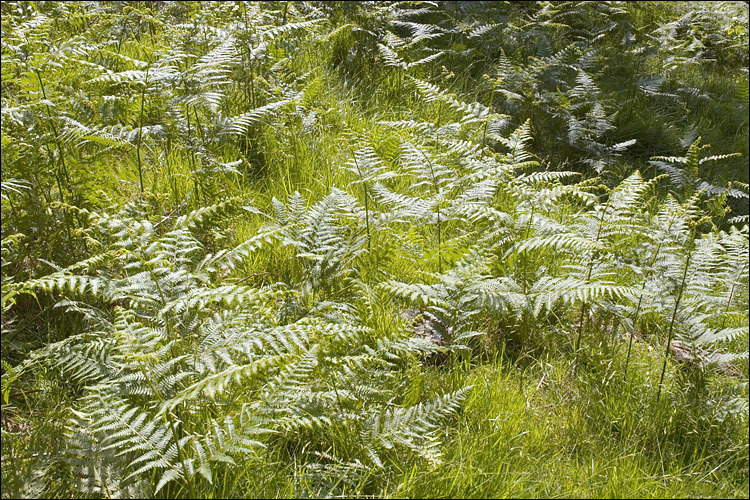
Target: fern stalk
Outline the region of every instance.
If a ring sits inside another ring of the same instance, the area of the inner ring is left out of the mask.
[[[669,349],[673,338],[675,321],[680,302],[684,291],[687,274],[694,247],[694,241],[693,241],[695,229],[691,235],[691,243],[684,267],[683,275],[680,287],[673,311],[672,317],[670,323],[664,356],[663,364],[658,386],[657,397],[657,402],[659,401],[668,358],[669,356]]]
[[[631,87],[627,101],[629,105],[627,117],[623,122],[627,122],[631,119],[635,102],[635,92],[638,87],[638,83],[637,81],[641,65],[643,58],[643,52],[638,53],[638,57],[634,73],[633,74],[636,80],[636,81],[631,83]]]
[[[140,150],[142,141],[143,117],[144,110],[145,98],[146,85],[144,84],[141,95],[140,111],[139,120],[139,130],[138,134],[136,150],[137,156],[137,166],[139,175],[140,189],[141,193],[145,192],[144,191],[144,187],[142,171],[142,163]]]
[[[482,142],[482,149],[480,159],[483,159],[485,154],[487,131],[488,133],[489,120],[485,120]],[[497,79],[495,79],[491,91],[488,105],[488,109],[492,112],[492,108],[494,99],[495,90],[498,84]]]
[[[61,203],[65,203],[63,195],[63,190],[61,178],[62,173],[58,167],[58,171],[54,173],[55,180],[57,184],[59,193],[60,201]],[[50,159],[50,162],[53,162],[54,158],[54,155],[47,144],[45,144],[45,148]]]
[[[197,108],[195,104],[193,105],[194,115],[195,113],[196,126],[199,132],[201,139],[205,146],[205,136],[202,125],[200,121]]]
[[[634,314],[633,323],[633,331],[631,331],[626,359],[626,362],[624,370],[624,379],[627,380],[627,370],[628,370],[635,330],[637,323],[644,296],[646,284],[645,278],[644,280],[636,310]],[[650,266],[649,267],[653,266],[658,256],[662,244],[661,241],[658,245]]]
[[[203,145],[205,148],[205,142],[206,142],[204,134],[202,125],[200,121],[198,113],[195,105],[193,105],[196,123],[196,127],[200,135],[200,138]],[[201,185],[201,195],[205,204],[208,200],[205,186]],[[189,110],[186,105],[186,110],[189,114]]]
[[[251,55],[250,44],[246,44],[247,54],[247,58],[250,65],[250,82],[251,102],[251,106],[253,109],[257,107],[256,103],[254,85],[254,69],[252,64]],[[242,2],[244,22],[245,26],[245,31],[249,31],[249,24],[247,14],[247,8],[245,2]],[[243,71],[244,69],[244,62],[243,64]]]
[[[436,204],[437,210],[437,229],[438,249],[438,253],[439,273],[442,273],[442,256],[441,252],[442,244],[441,223],[440,200],[438,199]],[[434,169],[432,163],[427,155],[420,149],[418,149],[427,162],[430,169],[431,174],[433,181],[433,185],[435,189],[436,195],[439,195],[440,193],[439,187],[435,176]]]
[[[371,249],[370,219],[369,208],[369,197],[367,189],[367,184],[363,181],[364,198],[366,217],[366,224],[367,242],[368,254]],[[355,153],[354,158],[354,162],[358,172],[361,178],[364,178],[361,170],[358,164]]]
[[[524,352],[525,340],[531,329],[531,319],[527,309],[523,311],[522,318],[523,332],[521,336],[521,351]],[[523,292],[526,297],[527,303],[528,305],[528,286],[529,280],[527,275],[528,273],[528,251],[524,249],[523,256],[523,261],[522,282]],[[532,205],[531,210],[527,224],[524,240],[528,240],[535,210],[535,205]]]
[[[722,324],[721,328],[723,329],[725,327],[727,314],[729,310],[730,305],[733,298],[735,289],[737,284],[737,279],[735,279],[732,284],[732,286],[725,308],[722,320]],[[743,275],[748,265],[748,261],[745,261],[741,270],[738,276],[738,279]]]
[[[60,158],[61,172],[66,181],[66,185],[70,185],[70,180],[68,175],[63,152],[57,129],[52,119],[52,114],[48,104],[45,101],[45,106],[50,123],[54,136]],[[45,88],[39,70],[35,68],[35,70],[44,99],[48,101]],[[60,196],[62,201],[64,201],[61,189]]]
[[[61,180],[61,175],[66,180],[66,188],[70,187],[70,180],[67,171],[62,146],[56,126],[55,126],[49,104],[45,102],[45,106],[46,110],[54,136],[55,141],[60,159],[60,166],[59,171],[55,176],[58,186],[60,201],[64,204],[63,188]],[[73,243],[69,225],[67,211],[65,211],[65,226],[66,232],[71,249],[73,248]],[[48,101],[45,88],[39,70],[35,69],[36,74],[44,100]],[[48,154],[53,157],[48,146],[47,148]]]
[[[627,370],[628,370],[635,330],[637,323],[645,292],[646,283],[645,276],[643,281],[641,292],[635,313],[634,312],[633,324],[629,342],[624,371],[624,379],[627,380]],[[649,267],[653,267],[659,254],[663,242],[661,240],[654,254],[653,258]],[[670,229],[676,217],[676,213],[675,215],[670,223],[668,230]]]
[[[579,350],[582,337],[582,333],[585,325],[585,315],[589,304],[584,300],[581,310],[581,315],[579,321],[579,330],[576,345],[576,352]],[[611,200],[612,196],[610,195],[600,217],[595,243],[598,243],[600,238],[604,220],[604,216],[605,216]],[[590,258],[586,277],[586,284],[590,281],[592,271],[595,260],[594,253],[593,251]]]
[[[188,470],[185,466],[185,458],[174,421],[170,416],[170,412],[166,412],[163,417],[166,422],[169,426],[173,437],[177,452],[178,459],[183,466],[183,471]],[[149,376],[141,360],[138,360],[138,365],[147,383],[161,404],[164,404],[166,400],[161,390],[153,382]],[[197,498],[194,493],[191,481],[188,480],[187,475],[183,473],[183,480],[190,496],[190,498]]]
[[[528,254],[525,249],[523,253],[524,258],[523,265],[523,281],[524,293],[527,293],[528,278],[527,274],[528,262]],[[531,210],[527,224],[524,240],[528,240],[529,237],[535,209],[533,204]]]
[[[251,92],[252,108],[256,108],[256,96],[254,86],[254,69],[251,61],[250,74],[250,88]]]
[[[632,331],[630,332],[630,336],[626,358],[626,361],[624,369],[624,380],[627,380],[627,374],[632,347],[634,336],[638,318],[642,304],[642,302],[644,295],[646,283],[644,279],[641,292],[637,306],[634,316],[632,327]],[[657,249],[657,255],[658,253],[658,247]]]
[[[190,152],[190,164],[191,172],[193,176],[193,181],[194,191],[197,197],[201,197],[201,192],[199,179],[196,168],[195,152],[191,147]],[[185,113],[187,122],[188,130],[188,137],[189,139],[192,135],[191,123],[189,109],[187,104],[185,104]]]

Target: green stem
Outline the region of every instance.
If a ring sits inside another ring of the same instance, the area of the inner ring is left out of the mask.
[[[184,466],[185,462],[185,458],[175,424],[172,418],[170,418],[169,412],[165,412],[164,418],[168,424],[172,433],[174,441],[177,451],[178,459]],[[140,369],[147,383],[161,404],[165,403],[165,398],[158,386],[154,384],[151,378],[148,374],[142,362],[139,359],[138,364]],[[186,475],[183,475],[183,480],[191,498],[197,498],[193,492],[192,483],[188,479]]]
[[[63,195],[63,190],[62,183],[60,178],[62,174],[61,173],[59,168],[58,171],[54,173],[54,176],[58,187],[60,198],[60,203],[65,203]],[[68,222],[68,218],[67,211],[63,208],[64,217],[65,221],[65,228],[68,239],[69,244],[71,249],[73,248],[73,241]],[[50,159],[51,162],[54,156],[52,152],[47,144],[45,144],[45,148]],[[49,200],[47,200],[47,204],[49,205]]]
[[[627,118],[623,121],[627,123],[631,119],[633,112],[636,90],[638,86],[638,76],[644,56],[644,52],[639,52],[637,60],[635,70],[633,75],[634,79],[631,85],[629,96],[627,101],[629,106],[628,109]],[[640,36],[640,33],[637,35]]]
[[[437,212],[437,227],[438,249],[439,273],[442,274],[442,253],[441,251],[442,247],[441,224],[441,216],[439,204],[438,203]]]
[[[194,110],[195,118],[196,122],[196,126],[198,129],[201,139],[202,142],[205,146],[205,137],[196,106],[195,105],[193,106]]]
[[[644,281],[639,299],[638,305],[633,319],[631,332],[624,371],[624,379],[627,380],[627,374],[633,341],[642,302],[646,285],[645,276],[644,277]],[[653,267],[658,257],[663,241],[660,241],[655,252],[651,262],[649,268]],[[677,214],[675,213],[668,227],[667,232],[671,229]]]
[[[438,250],[439,271],[442,275],[442,256],[441,252],[442,244],[441,219],[440,205],[440,201],[438,198],[437,203],[437,228]],[[436,196],[440,194],[439,188],[432,163],[427,155],[420,149],[418,149],[427,162],[428,166],[429,166],[432,178],[433,186],[436,192]]]
[[[524,250],[523,257],[523,268],[522,277],[524,293],[525,295],[527,292],[528,278],[527,274],[528,262],[528,255],[526,250]],[[524,240],[528,240],[530,234],[531,226],[533,222],[533,216],[535,211],[535,207],[533,204],[527,225]]]
[[[256,106],[256,97],[254,87],[254,67],[252,66],[252,62],[251,60],[250,75],[250,86],[252,102],[252,106],[253,110]]]
[[[190,168],[193,180],[194,190],[196,198],[201,196],[200,185],[198,174],[195,167],[196,163],[195,158],[195,153],[192,147],[190,149]],[[192,133],[190,115],[188,107],[186,103],[185,108],[185,112],[188,130],[188,142],[192,137]]]
[[[692,244],[686,259],[682,280],[670,323],[667,342],[666,344],[662,369],[658,385],[657,402],[659,401],[668,358],[669,354],[669,350],[673,337],[675,320],[681,299],[684,291],[687,273],[689,268],[689,264],[692,256]]]
[[[733,281],[729,296],[727,302],[722,319],[722,324],[721,329],[725,328],[726,320],[726,314],[727,314],[733,298],[734,293],[739,277],[743,275],[748,265],[748,261],[745,261],[741,270],[738,276],[738,278]]]
[[[142,163],[140,150],[142,141],[143,118],[145,98],[145,92],[146,88],[144,84],[141,96],[140,112],[139,119],[139,126],[136,151],[137,153],[137,166],[139,175],[140,189],[141,193],[145,192],[144,191],[144,185],[142,171]]]
[[[486,138],[488,129],[489,121],[486,121],[484,128],[482,142],[482,150],[481,154],[480,159],[483,159],[485,151],[486,145]],[[488,106],[489,112],[492,113],[492,108],[497,81],[495,81],[492,86],[490,98]]]
[[[632,331],[630,332],[630,336],[626,358],[626,362],[624,370],[624,380],[627,380],[627,373],[635,331],[637,325],[637,321],[641,307],[645,289],[646,284],[645,279],[644,281],[636,310],[634,319],[632,325]]]
[[[56,127],[52,119],[52,114],[48,104],[45,102],[45,105],[47,113],[54,136],[60,159],[60,169],[61,175],[65,178],[66,184],[69,188],[70,180],[68,175],[61,143],[59,137]],[[37,76],[44,99],[47,102],[48,100],[41,76],[39,70],[35,69],[35,72]],[[60,196],[62,202],[63,200],[62,190]]]
[[[588,309],[588,303],[584,300],[581,311],[581,315],[579,319],[579,331],[575,349],[577,353],[579,349],[583,331],[585,326],[586,319],[585,315]],[[610,203],[612,196],[610,195],[600,217],[595,243],[598,243],[600,238],[603,225],[603,221]],[[596,252],[594,250],[589,261],[586,280],[587,285],[590,281],[591,275],[595,259]]]
[[[368,195],[367,186],[364,181],[364,177],[356,159],[356,152],[354,156],[355,167],[356,167],[360,177],[363,181],[364,195],[365,206],[366,216],[366,228],[367,240],[368,254],[371,249],[370,221]]]

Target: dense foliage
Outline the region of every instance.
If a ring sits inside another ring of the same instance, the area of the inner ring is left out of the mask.
[[[2,497],[56,497],[547,496],[748,496],[748,4],[738,2],[38,2],[2,2]]]

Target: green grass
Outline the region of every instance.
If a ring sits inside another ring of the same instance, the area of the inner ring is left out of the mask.
[[[690,440],[711,439],[707,436],[682,435],[677,419],[686,417],[673,408],[654,405],[654,390],[644,391],[638,381],[622,382],[616,372],[604,374],[604,381],[584,372],[574,378],[570,367],[553,359],[553,363],[542,361],[521,370],[498,363],[475,368],[464,376],[475,389],[465,403],[463,413],[447,433],[445,463],[435,468],[400,471],[398,485],[388,493],[395,497],[454,498],[530,497],[649,498],[696,496],[742,497],[748,486],[747,474],[742,472],[743,463],[719,454],[699,453],[692,457],[690,452],[703,445]],[[743,447],[743,432],[723,437],[731,443],[729,449]],[[709,429],[710,433],[722,434],[726,429]]]

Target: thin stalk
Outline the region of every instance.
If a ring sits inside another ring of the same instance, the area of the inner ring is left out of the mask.
[[[54,175],[58,188],[60,200],[61,203],[65,203],[63,194],[63,190],[62,183],[60,178],[62,174],[61,173],[59,168],[58,171],[54,173]],[[47,144],[45,144],[45,148],[49,157],[51,162],[54,160],[54,155]]]
[[[67,187],[70,185],[70,180],[67,171],[67,167],[65,163],[62,147],[56,127],[52,119],[52,114],[48,104],[45,103],[48,118],[50,119],[50,123],[54,136],[60,158],[61,174],[65,178]],[[37,76],[44,99],[48,101],[47,95],[39,70],[35,68],[35,72]],[[60,194],[62,202],[62,190]]]
[[[60,198],[60,203],[65,203],[63,195],[63,190],[62,183],[60,178],[62,174],[61,173],[59,168],[58,171],[53,173],[58,187]],[[69,244],[71,249],[73,248],[73,242],[72,237],[68,223],[67,211],[64,208],[63,210],[65,221],[65,228],[68,239]],[[45,144],[45,148],[50,159],[51,162],[54,156],[52,152],[47,144]],[[47,200],[47,204],[49,204],[49,200]]]
[[[619,320],[615,318],[614,317],[612,324],[612,335],[610,343],[613,347],[615,353],[617,349],[615,344],[617,332],[618,331],[621,324]]]
[[[438,199],[437,201],[437,227],[438,249],[439,273],[443,274],[442,273],[442,259],[441,250],[442,246],[441,225],[441,219],[440,204]],[[436,196],[440,194],[439,187],[434,173],[434,169],[432,163],[427,155],[420,149],[420,152],[427,162],[430,169],[433,182],[433,186],[436,192]]]
[[[637,321],[642,304],[646,283],[645,278],[644,281],[636,310],[634,319],[632,325],[632,331],[630,332],[630,336],[626,358],[626,362],[624,370],[624,380],[627,380],[627,372],[629,364],[634,336]]]
[[[636,311],[633,319],[632,326],[633,330],[630,336],[624,371],[624,380],[627,380],[627,373],[635,331],[644,295],[646,284],[645,277],[644,275],[644,280]],[[653,267],[659,254],[663,241],[660,241],[655,252],[652,260],[649,266],[649,269]],[[669,224],[667,231],[671,229],[677,214],[675,214]]]
[[[579,330],[575,350],[578,352],[585,324],[586,317],[585,317],[588,307],[588,303],[584,300],[581,311],[581,315],[579,319]],[[603,225],[603,221],[610,203],[612,197],[610,194],[599,221],[599,225],[596,236],[595,243],[598,243],[600,238]],[[589,283],[590,280],[596,253],[592,251],[591,259],[590,257],[585,283]]]
[[[250,86],[252,103],[252,107],[253,109],[258,106],[256,106],[256,98],[254,86],[254,67],[252,66],[252,62],[251,60],[250,75]]]
[[[629,106],[628,108],[627,117],[624,121],[626,122],[630,120],[633,112],[635,96],[635,92],[638,85],[637,83],[638,75],[642,61],[643,57],[643,52],[639,53],[634,74],[636,81],[632,84],[627,101]]]
[[[482,150],[481,154],[480,159],[483,159],[485,153],[486,143],[486,138],[488,129],[489,121],[486,121],[484,128],[482,142]],[[491,114],[492,110],[493,102],[494,98],[495,90],[497,83],[496,79],[492,87],[488,107]]]
[[[524,294],[526,294],[527,290],[528,279],[527,275],[528,259],[527,252],[528,251],[524,250],[523,271],[522,275],[523,279],[523,284]],[[528,240],[532,223],[533,223],[533,217],[535,209],[535,205],[532,205],[531,211],[527,225],[524,240]]]
[[[442,247],[441,224],[441,216],[439,204],[438,203],[437,212],[437,227],[438,249],[439,273],[442,274],[442,253],[441,251]]]
[[[193,179],[194,190],[196,197],[200,197],[201,194],[199,181],[195,166],[195,154],[194,150],[190,147],[190,168]],[[185,112],[188,130],[188,140],[192,138],[192,133],[190,115],[188,107],[186,103],[185,108]]]
[[[194,113],[196,122],[196,126],[198,129],[201,139],[202,142],[205,146],[205,135],[201,124],[196,106],[194,104],[193,109],[194,107]]]
[[[164,417],[165,420],[168,424],[172,433],[177,451],[178,459],[184,466],[185,462],[185,458],[173,419],[169,417],[169,412],[165,412]],[[165,402],[165,398],[161,390],[152,381],[141,361],[138,362],[139,367],[147,383],[161,404]],[[191,499],[192,498],[197,498],[193,491],[192,482],[188,481],[187,475],[182,476]]]
[[[139,175],[140,189],[141,193],[145,192],[144,191],[144,185],[142,171],[142,163],[140,150],[142,141],[143,118],[145,98],[146,85],[144,85],[141,95],[141,99],[139,121],[139,129],[138,134],[136,151],[137,155],[137,166]]]
[[[744,262],[743,267],[738,276],[738,278],[733,281],[729,296],[725,308],[722,320],[722,324],[721,328],[723,329],[725,327],[726,319],[726,315],[729,309],[739,277],[743,275],[748,265],[748,261]]]
[[[44,189],[42,184],[38,178],[38,176],[33,172],[31,172],[31,176],[34,181],[35,186],[38,186],[38,190],[42,197],[45,201],[48,206],[50,203],[50,198],[51,194],[49,193]]]
[[[366,226],[367,242],[368,254],[371,249],[370,219],[369,210],[369,206],[367,186],[364,181],[364,177],[356,159],[356,152],[354,158],[355,165],[359,174],[360,178],[363,179],[364,198],[366,215]]]
[[[658,386],[657,398],[657,402],[659,401],[668,358],[669,354],[669,349],[673,338],[676,316],[683,293],[685,286],[686,278],[693,250],[693,246],[692,244],[686,259],[681,283],[677,299],[673,311],[668,333],[668,337],[665,349],[663,364]]]
[[[145,261],[141,256],[131,251],[127,253],[129,253],[139,260],[146,268],[151,278],[154,283],[161,300],[163,306],[167,306],[167,300],[164,294],[160,285],[157,277],[153,270],[152,266]],[[165,317],[165,327],[167,331],[168,337],[171,338],[171,331],[169,319]]]
[[[438,106],[436,124],[435,122],[436,129],[440,127],[441,118],[442,112],[442,100],[438,102]]]
[[[196,127],[200,135],[200,139],[203,146],[205,147],[205,138],[202,127],[196,107],[194,106],[194,111],[196,123]],[[204,202],[207,201],[206,187],[201,182],[201,191]],[[195,154],[193,151],[193,155]]]
[[[522,324],[523,326],[521,338],[521,353],[525,352],[525,339],[529,336],[531,321],[529,312],[533,307],[529,299],[528,290],[528,282],[529,282],[527,274],[528,270],[528,253],[524,249],[523,256],[522,285],[524,295],[526,299],[526,309],[522,315]],[[528,240],[533,222],[533,216],[535,211],[535,207],[533,204],[527,225],[524,240]]]

